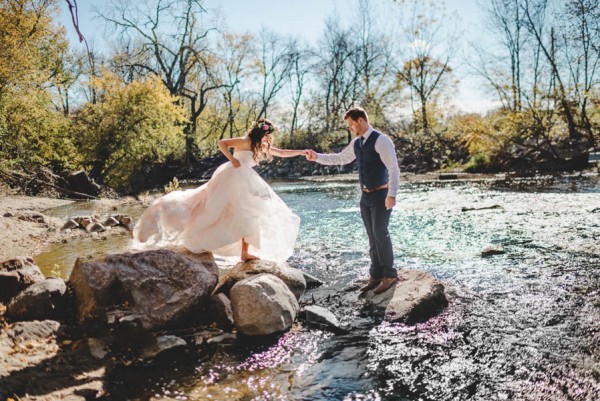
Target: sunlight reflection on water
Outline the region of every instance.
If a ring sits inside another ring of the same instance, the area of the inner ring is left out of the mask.
[[[450,304],[444,312],[424,323],[409,325],[383,323],[370,310],[359,307],[343,289],[357,279],[367,277],[369,261],[366,237],[357,206],[358,194],[355,183],[277,183],[273,187],[302,219],[296,252],[289,263],[322,279],[328,284],[307,294],[322,302],[332,296],[330,305],[340,320],[351,328],[351,334],[338,336],[297,326],[272,345],[219,350],[211,360],[199,362],[194,373],[143,390],[163,398],[177,393],[190,399],[246,400],[373,400],[512,399],[543,400],[589,399],[600,390],[596,374],[600,361],[599,313],[600,297],[598,261],[600,256],[600,194],[598,181],[543,179],[550,183],[545,187],[532,188],[531,180],[516,181],[506,187],[496,184],[476,185],[465,183],[402,184],[390,225],[397,267],[425,270],[444,281]],[[75,257],[127,250],[129,238],[108,237],[106,241],[83,241],[53,246],[36,260],[40,266],[57,263],[68,273]],[[503,245],[505,254],[483,259],[480,252],[488,245]],[[138,217],[139,211],[131,210],[130,214]],[[134,390],[137,384],[127,383]]]

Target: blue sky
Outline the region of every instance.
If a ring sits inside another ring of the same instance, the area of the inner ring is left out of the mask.
[[[264,25],[277,32],[284,34],[291,34],[314,43],[323,32],[325,18],[335,12],[339,13],[341,21],[350,21],[352,14],[351,6],[355,5],[355,0],[303,0],[299,1],[255,0],[215,0],[204,2],[208,8],[219,8],[228,30],[238,32],[256,32]],[[465,111],[483,112],[495,105],[490,101],[481,78],[471,74],[466,65],[466,60],[473,55],[466,44],[470,41],[481,40],[483,31],[480,23],[483,13],[476,0],[445,0],[448,14],[456,12],[462,34],[463,49],[455,67],[455,73],[460,81],[457,94],[453,97],[456,107]],[[87,39],[97,49],[103,47],[104,23],[95,16],[95,10],[102,9],[106,4],[106,0],[78,0],[80,29]],[[62,23],[66,27],[69,39],[74,46],[80,46],[73,28],[67,6],[65,1],[62,7]],[[394,6],[391,0],[369,1],[385,13],[385,7]]]

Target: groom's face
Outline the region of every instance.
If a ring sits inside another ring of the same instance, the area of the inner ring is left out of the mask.
[[[349,117],[345,121],[349,130],[356,135],[357,135],[358,131],[358,122]]]
[[[345,121],[349,130],[356,135],[360,135],[362,132],[360,128],[361,128],[361,124],[362,118],[357,119],[359,120],[354,120],[350,117],[345,120]]]

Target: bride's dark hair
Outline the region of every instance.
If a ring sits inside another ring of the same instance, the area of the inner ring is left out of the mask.
[[[251,141],[251,148],[253,152],[253,158],[255,161],[259,161],[263,159],[270,159],[271,135],[276,130],[271,121],[265,118],[261,118],[256,122],[255,122],[253,127],[247,134]],[[263,138],[268,135],[268,139],[263,147]]]

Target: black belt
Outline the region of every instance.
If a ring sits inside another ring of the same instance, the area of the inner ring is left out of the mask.
[[[372,189],[366,188],[368,187],[363,187],[362,190],[363,192],[368,193],[369,193],[384,189],[386,189],[390,186],[388,184],[384,184],[384,185]]]

